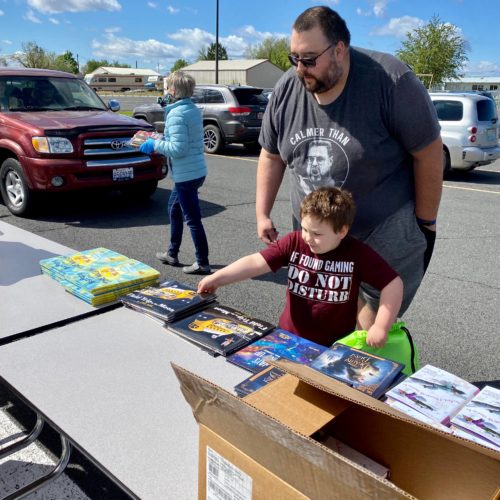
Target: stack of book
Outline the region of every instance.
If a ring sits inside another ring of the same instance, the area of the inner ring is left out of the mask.
[[[217,304],[180,320],[168,324],[167,328],[174,333],[197,345],[212,354],[227,356],[233,353],[267,334],[274,328],[272,324],[250,316],[235,309]]]
[[[268,361],[281,358],[285,358],[295,362],[307,365],[328,348],[312,342],[280,328],[276,329],[261,339],[254,342],[248,346],[241,349],[227,358],[227,361],[237,365],[253,373],[256,373],[269,366]]]
[[[154,140],[163,139],[163,134],[156,132],[146,131],[142,130],[135,133],[128,143],[131,147],[138,148],[148,139],[150,138]]]
[[[310,367],[377,399],[381,398],[389,388],[405,376],[401,373],[405,365],[391,360],[337,343],[335,343],[332,347],[326,350],[313,361]]]
[[[92,305],[96,306],[115,301],[121,296],[137,289],[157,284],[160,275],[158,271],[143,263],[108,249],[101,247],[67,255],[40,260],[41,272],[59,282],[69,292]]]
[[[480,392],[478,387],[449,372],[431,365],[426,365],[399,384],[388,391],[386,403],[404,413],[418,420],[449,433],[465,438],[494,449],[500,452],[500,390],[486,385]]]
[[[198,294],[196,289],[174,280],[168,280],[163,282],[157,287],[149,287],[129,293],[120,299],[125,306],[138,311],[162,322],[167,323],[178,320],[186,316],[205,308],[210,304],[214,302],[216,298],[216,294]]]

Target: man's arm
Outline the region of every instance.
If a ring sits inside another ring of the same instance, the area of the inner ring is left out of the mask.
[[[260,253],[256,253],[243,257],[238,260],[219,270],[213,274],[204,278],[199,282],[197,291],[200,293],[204,292],[209,293],[214,293],[219,287],[252,278],[271,271],[271,269],[264,258]]]
[[[278,235],[270,216],[275,200],[285,172],[285,165],[281,158],[278,154],[271,154],[262,147],[257,168],[256,193],[256,210],[257,230],[258,236],[264,243],[268,244],[277,240]]]
[[[438,137],[436,140],[421,150],[413,154],[414,164],[413,170],[414,170],[416,204],[415,213],[418,218],[431,221],[436,219],[441,198],[443,178],[443,147],[441,137]],[[426,226],[430,229],[435,231],[435,226]]]

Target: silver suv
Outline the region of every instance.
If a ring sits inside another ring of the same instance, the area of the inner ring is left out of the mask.
[[[499,126],[496,105],[494,100],[483,95],[468,93],[429,93],[436,109],[441,128],[441,135],[443,142],[443,166],[445,175],[452,169],[458,169],[468,171],[480,166],[489,164],[500,158],[499,133]]]
[[[234,85],[200,85],[196,85],[192,100],[203,111],[204,139],[205,152],[210,153],[220,152],[226,144],[233,143],[243,144],[248,150],[255,150],[259,148],[258,141],[263,115],[268,103],[262,88]],[[164,111],[160,104],[152,104],[135,107],[133,111],[133,117],[143,119],[154,126],[158,131],[163,132],[164,124]]]

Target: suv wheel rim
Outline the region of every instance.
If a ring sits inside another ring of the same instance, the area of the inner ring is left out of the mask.
[[[217,141],[216,135],[213,131],[209,130],[205,132],[204,138],[204,142],[205,146],[209,149],[213,149],[216,145]]]
[[[23,184],[21,179],[17,173],[13,171],[9,171],[6,177],[5,182],[5,189],[8,195],[10,203],[14,206],[18,207],[22,206],[24,199],[24,193]]]

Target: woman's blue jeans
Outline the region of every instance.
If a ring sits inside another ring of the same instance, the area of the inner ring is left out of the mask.
[[[201,265],[209,265],[208,256],[208,244],[205,231],[201,219],[201,213],[198,195],[198,190],[203,184],[205,177],[201,177],[190,181],[175,183],[168,202],[168,213],[170,218],[171,230],[170,247],[169,245],[168,254],[173,257],[177,257],[180,249],[183,233],[183,222],[185,221],[190,230],[195,249],[196,262]]]

